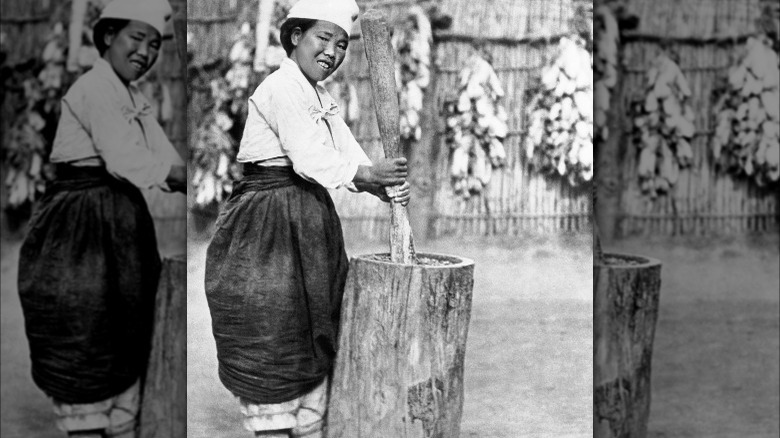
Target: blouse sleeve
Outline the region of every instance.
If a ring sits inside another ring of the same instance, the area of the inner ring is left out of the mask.
[[[346,139],[346,148],[345,152],[359,165],[372,166],[373,164],[371,160],[355,138],[348,126],[341,117],[333,118],[334,130],[338,130]],[[352,181],[345,186],[348,190],[356,193],[360,192]]]
[[[360,158],[337,150],[330,146],[328,136],[318,125],[323,120],[315,121],[311,114],[311,108],[307,106],[307,98],[298,86],[285,86],[272,91],[268,97],[269,111],[273,113],[282,149],[292,162],[294,170],[299,174],[315,181],[326,188],[337,188],[347,186],[352,182],[360,164],[365,164]]]
[[[92,92],[69,93],[63,100],[63,110],[68,110],[79,120],[90,135],[97,151],[105,163],[107,171],[117,178],[126,180],[140,188],[148,188],[164,185],[172,164],[166,160],[159,160],[143,143],[143,139],[138,137],[137,132],[131,124],[138,122],[134,119],[126,117],[118,103],[113,101],[108,93]]]

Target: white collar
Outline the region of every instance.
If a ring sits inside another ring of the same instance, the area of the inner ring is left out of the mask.
[[[311,84],[304,75],[297,63],[289,58],[284,58],[280,65],[280,70],[282,70],[301,85],[306,90],[311,90],[312,88]],[[315,85],[316,92],[321,100],[321,106],[324,108],[329,108],[334,101],[334,100],[323,86],[318,81]],[[312,96],[315,98],[318,96]]]
[[[135,107],[139,108],[148,103],[148,101],[138,87],[132,82],[125,85],[114,70],[110,63],[101,57],[99,57],[94,63],[92,69],[99,75],[108,79],[113,87],[124,96],[128,96],[121,92],[126,89],[129,93]]]

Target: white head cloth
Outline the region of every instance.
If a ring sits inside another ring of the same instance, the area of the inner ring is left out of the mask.
[[[166,22],[170,19],[172,13],[172,9],[167,0],[113,0],[105,6],[101,14],[100,19],[108,18],[134,20],[144,22],[150,25],[160,32],[161,37],[163,35]]]
[[[300,18],[321,20],[328,21],[337,25],[344,29],[348,36],[351,31],[353,22],[356,20],[359,10],[357,3],[353,0],[299,0],[290,10],[287,18]]]

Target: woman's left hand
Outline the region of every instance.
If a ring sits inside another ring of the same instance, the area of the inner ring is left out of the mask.
[[[377,194],[384,202],[391,202],[399,203],[403,206],[407,206],[411,198],[410,185],[408,181],[399,186],[388,186],[380,187]]]

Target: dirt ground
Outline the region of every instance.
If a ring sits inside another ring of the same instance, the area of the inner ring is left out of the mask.
[[[705,437],[777,437],[780,432],[780,375],[780,281],[778,277],[778,238],[759,241],[620,242],[613,247],[615,251],[646,255],[663,260],[661,307],[653,359],[650,438]],[[422,245],[422,251],[455,254],[476,260],[473,310],[467,347],[462,437],[592,437],[592,278],[590,246],[584,239],[528,239],[519,244],[471,241],[440,241]],[[214,346],[203,290],[204,241],[189,242],[188,339],[188,436],[210,438],[249,436],[241,430],[237,404],[218,381]],[[2,423],[0,436],[11,438],[57,438],[49,403],[30,381],[28,354],[15,286],[19,244],[2,244],[2,365],[0,378]],[[385,251],[383,243],[350,242],[347,250],[352,255]]]
[[[746,239],[719,240],[702,238],[678,242],[623,241],[614,246],[615,251],[645,255],[662,260],[662,287],[652,366],[652,397],[648,438],[677,438],[696,437],[719,438],[746,437],[767,438],[780,436],[780,258],[778,254],[778,239],[777,235]]]
[[[418,251],[452,254],[473,259],[476,265],[472,310],[465,363],[465,397],[461,437],[592,437],[592,263],[590,243],[577,239],[567,242],[540,241],[527,249],[500,244],[442,241],[421,245]],[[189,250],[188,319],[188,436],[201,438],[250,436],[242,427],[237,403],[218,380],[216,354],[203,287],[203,266],[205,247],[204,242],[191,242]],[[350,242],[347,249],[350,255],[387,252],[387,245]]]

